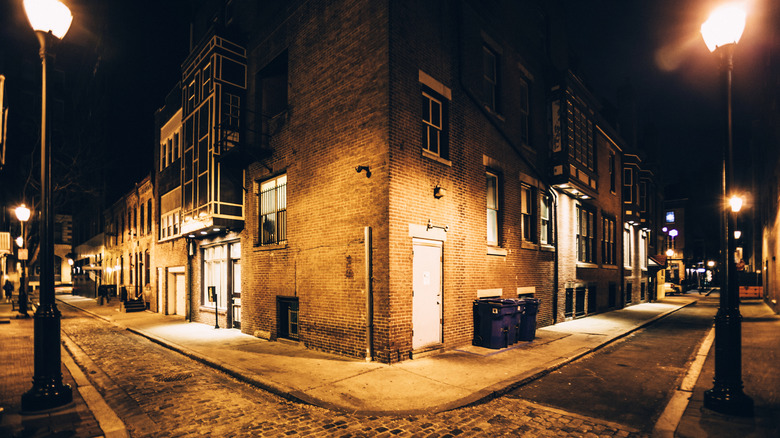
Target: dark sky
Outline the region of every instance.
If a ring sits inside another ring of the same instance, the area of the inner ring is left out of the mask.
[[[148,0],[64,0],[73,15],[72,27],[56,48],[55,68],[59,78],[50,79],[50,89],[58,94],[56,81],[64,84],[57,97],[66,100],[64,119],[68,129],[69,155],[80,153],[95,160],[94,167],[107,165],[105,174],[94,171],[94,178],[106,178],[108,185],[108,203],[112,202],[148,174],[152,166],[152,146],[154,138],[154,111],[163,105],[165,96],[180,78],[180,65],[188,53],[189,40],[187,18],[191,1],[183,0],[152,1]],[[6,75],[7,105],[11,106],[9,125],[9,155],[18,154],[24,156],[30,143],[21,132],[24,100],[39,99],[40,75],[40,61],[38,57],[38,43],[26,19],[21,0],[3,0],[0,4],[0,72]],[[13,172],[3,171],[6,178]]]
[[[718,203],[721,195],[722,149],[726,139],[722,77],[719,72],[719,61],[717,56],[709,52],[698,31],[713,8],[723,2],[704,0],[564,0],[571,45],[580,58],[580,67],[586,82],[599,95],[616,102],[617,87],[629,80],[636,93],[639,137],[651,163],[658,164],[657,178],[666,186],[669,197],[687,197],[691,203],[688,220],[694,223],[698,238],[712,239],[719,226]],[[744,181],[751,171],[749,159],[750,125],[759,107],[761,78],[755,75],[760,71],[760,55],[768,43],[761,38],[769,24],[764,12],[770,0],[751,0],[746,28],[734,54],[733,92],[735,173]]]
[[[659,165],[659,178],[664,184],[685,186],[684,194],[706,204],[716,202],[724,133],[717,57],[708,52],[699,34],[699,27],[717,1],[710,0],[562,0],[567,12],[570,43],[580,59],[580,69],[586,82],[597,94],[615,102],[617,87],[629,80],[636,93],[639,133],[651,161]],[[83,137],[104,130],[110,134],[101,146],[109,166],[109,181],[122,181],[113,194],[121,194],[151,169],[154,111],[162,105],[166,94],[180,77],[179,66],[188,52],[188,27],[186,18],[193,3],[188,0],[66,0],[75,17],[58,59],[76,77],[75,94],[85,96],[82,109],[75,111],[80,118],[74,124],[85,127]],[[771,0],[754,0],[746,29],[735,56],[734,84],[735,148],[739,157],[747,156],[748,128],[757,97],[755,86],[761,81],[751,75],[757,68],[765,24],[761,12]],[[14,55],[37,61],[37,44],[24,15],[20,0],[2,0],[0,7],[0,69],[18,61]],[[9,77],[8,87],[15,86]]]

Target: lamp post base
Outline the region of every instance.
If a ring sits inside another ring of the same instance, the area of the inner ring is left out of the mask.
[[[71,386],[67,384],[62,384],[61,378],[33,378],[33,387],[27,392],[23,394],[21,399],[22,413],[37,413],[41,411],[49,410],[65,406],[73,401],[72,390]]]
[[[743,392],[741,388],[733,388],[725,386],[717,386],[704,392],[704,407],[711,410],[722,414],[746,417],[753,416],[754,401]]]
[[[32,388],[22,395],[21,406],[23,412],[37,412],[56,408],[70,403],[73,399],[71,386],[63,383],[61,368],[60,321],[61,315],[55,305],[45,300],[37,309],[34,315],[34,371]],[[53,298],[53,288],[48,295]]]

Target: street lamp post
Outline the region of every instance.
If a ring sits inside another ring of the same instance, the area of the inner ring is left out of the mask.
[[[715,317],[715,374],[712,388],[704,393],[704,406],[714,411],[730,415],[750,416],[753,412],[753,400],[743,392],[743,384],[741,376],[741,320],[736,273],[733,254],[735,249],[733,235],[730,231],[736,228],[736,208],[723,208],[721,242],[724,267],[718,312]],[[724,204],[732,190],[733,178],[732,87],[733,51],[744,29],[746,16],[745,11],[738,6],[726,5],[715,10],[701,28],[702,36],[710,51],[719,55],[724,83],[726,110],[726,141],[723,158],[722,183]]]
[[[51,46],[66,34],[72,21],[72,16],[68,8],[57,0],[24,0],[24,7],[29,21],[40,43],[40,56],[42,63],[41,140],[41,204],[40,237],[40,303],[34,315],[34,366],[33,387],[22,395],[22,412],[36,412],[59,407],[72,402],[72,388],[62,382],[61,364],[60,327],[61,316],[54,299],[54,216],[52,206],[51,185],[50,137],[47,128],[47,75]]]
[[[21,238],[19,244],[20,251],[24,253],[22,258],[22,270],[20,280],[19,303],[19,314],[26,318],[28,316],[27,298],[26,271],[28,258],[24,224],[30,218],[31,210],[24,205],[26,204],[22,204],[14,210],[15,214],[21,225]]]

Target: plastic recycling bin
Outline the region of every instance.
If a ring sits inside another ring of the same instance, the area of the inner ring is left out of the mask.
[[[516,342],[518,333],[517,329],[518,305],[515,300],[495,299],[481,299],[473,302],[474,330],[473,345],[496,349],[504,348]]]
[[[527,298],[522,300],[524,303],[519,325],[518,340],[523,341],[532,341],[535,337],[537,315],[541,299]]]

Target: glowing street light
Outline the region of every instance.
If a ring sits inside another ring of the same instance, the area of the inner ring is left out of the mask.
[[[736,230],[736,213],[742,206],[741,197],[738,201],[732,197],[731,209],[723,209],[721,241],[723,264],[719,309],[715,317],[715,374],[712,388],[704,393],[704,407],[725,414],[750,416],[753,412],[753,400],[744,394],[741,373],[741,321],[735,261],[731,255],[736,251],[733,235],[730,230]],[[732,77],[733,65],[733,52],[745,28],[746,11],[737,4],[729,4],[716,9],[701,27],[702,36],[709,50],[720,57],[725,92],[726,126],[726,140],[723,157],[722,188],[724,202],[732,191],[733,177]]]
[[[729,204],[731,208],[732,211],[736,213],[740,211],[743,205],[744,201],[742,197],[735,195],[730,198],[729,199]]]
[[[53,45],[67,33],[73,18],[68,8],[58,0],[24,0],[24,10],[40,44],[40,55],[42,67],[41,136],[41,171],[40,258],[40,303],[34,315],[34,366],[33,387],[22,395],[22,411],[31,412],[53,409],[72,402],[72,388],[62,382],[61,363],[61,340],[60,325],[61,315],[54,300],[54,213],[51,193],[52,187],[51,180],[50,133],[47,129],[48,116],[47,97],[47,73]]]
[[[24,203],[14,209],[15,214],[21,225],[21,235],[15,240],[19,248],[19,258],[22,262],[22,269],[20,279],[19,304],[19,314],[24,316],[26,318],[28,317],[27,294],[26,271],[28,255],[25,243],[25,223],[30,219],[31,212]]]

